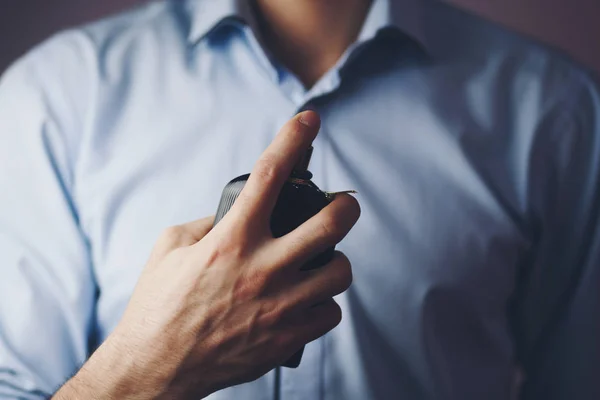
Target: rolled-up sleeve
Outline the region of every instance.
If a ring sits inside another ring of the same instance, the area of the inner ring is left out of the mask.
[[[71,194],[76,181],[75,170],[78,139],[85,123],[80,117],[89,94],[84,75],[85,53],[78,50],[83,40],[75,35],[67,35],[51,40],[20,60],[5,73],[0,81],[0,399],[30,399],[47,398],[85,361],[88,354],[88,338],[93,326],[93,314],[96,291],[85,238],[78,226],[76,205]],[[73,66],[64,70],[63,65]]]

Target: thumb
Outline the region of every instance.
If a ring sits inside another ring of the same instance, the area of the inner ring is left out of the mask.
[[[214,222],[215,216],[213,215],[181,225],[183,229],[189,236],[192,241],[188,243],[183,244],[183,246],[188,246],[193,244],[199,241],[212,229]]]
[[[175,249],[190,246],[200,241],[212,228],[215,216],[210,216],[183,224],[170,227],[165,229],[156,243],[151,255],[151,260],[159,260]]]

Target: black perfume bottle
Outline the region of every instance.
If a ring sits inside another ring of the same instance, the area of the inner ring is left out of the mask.
[[[273,237],[277,238],[288,234],[320,211],[332,201],[336,193],[325,192],[320,190],[312,181],[312,173],[307,170],[313,150],[312,145],[307,151],[302,159],[296,166],[291,175],[282,188],[270,219],[270,225]],[[225,186],[216,215],[214,225],[218,223],[230,209],[241,192],[250,175],[246,174],[233,179]],[[318,268],[328,263],[333,257],[335,247],[331,247],[304,265],[301,269],[306,270]],[[283,365],[295,369],[300,363],[303,351],[302,349]]]

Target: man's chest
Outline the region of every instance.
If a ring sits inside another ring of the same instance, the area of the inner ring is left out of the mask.
[[[420,89],[397,83],[372,85],[355,95],[350,87],[310,103],[321,113],[323,122],[310,167],[315,183],[327,191],[355,189],[363,212],[357,225],[338,247],[353,263],[354,284],[339,300],[345,315],[341,326],[308,348],[301,369],[312,382],[319,375],[324,381],[307,386],[300,384],[298,370],[290,380],[293,390],[314,390],[321,385],[336,398],[373,398],[372,388],[418,394],[418,382],[400,381],[388,371],[406,370],[402,377],[416,372],[434,375],[460,362],[461,353],[479,354],[484,359],[502,358],[510,371],[512,345],[507,312],[520,262],[529,244],[522,230],[513,199],[513,149],[496,145],[505,139],[443,117]],[[106,337],[118,322],[154,244],[163,228],[214,214],[224,185],[232,178],[248,172],[281,126],[300,107],[282,96],[255,92],[254,102],[242,88],[238,97],[215,92],[195,95],[184,101],[171,97],[132,102],[119,115],[99,120],[94,136],[84,143],[75,194],[81,225],[88,238],[100,294],[96,311],[100,339]],[[382,368],[382,372],[351,379],[363,368]],[[459,103],[456,107],[468,121],[469,115]],[[471,379],[458,373],[452,380]],[[444,377],[428,376],[435,381]]]
[[[493,191],[469,162],[469,156],[455,139],[420,108],[396,117],[392,111],[384,122],[365,113],[351,113],[344,109],[322,107],[323,128],[314,144],[315,151],[310,167],[316,183],[326,191],[357,189],[362,211],[361,220],[339,247],[353,262],[355,282],[352,290],[363,299],[371,317],[388,326],[385,331],[393,337],[396,317],[418,317],[421,308],[404,309],[403,304],[409,304],[433,289],[459,294],[461,302],[477,304],[491,312],[501,312],[512,290],[515,273],[525,242]],[[116,324],[157,237],[166,227],[214,214],[224,185],[234,177],[248,172],[281,126],[296,110],[291,104],[282,104],[261,115],[251,108],[225,116],[199,109],[196,114],[183,110],[179,121],[151,112],[146,119],[127,119],[134,122],[114,124],[106,134],[111,140],[103,140],[82,166],[76,194],[81,224],[89,240],[100,291],[98,317],[104,336]]]

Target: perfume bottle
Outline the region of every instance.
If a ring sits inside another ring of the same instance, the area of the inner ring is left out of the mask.
[[[312,145],[306,152],[300,162],[295,166],[291,175],[283,185],[270,219],[270,225],[273,237],[277,238],[288,234],[320,211],[331,202],[337,193],[333,193],[321,191],[311,180],[313,176],[308,167],[313,150]],[[233,179],[225,187],[217,211],[214,224],[218,223],[230,209],[241,192],[250,175],[246,174]],[[309,270],[321,267],[332,260],[334,253],[334,247],[331,247],[311,260],[303,266],[301,270]],[[304,348],[303,348],[282,366],[296,368],[300,363]]]

